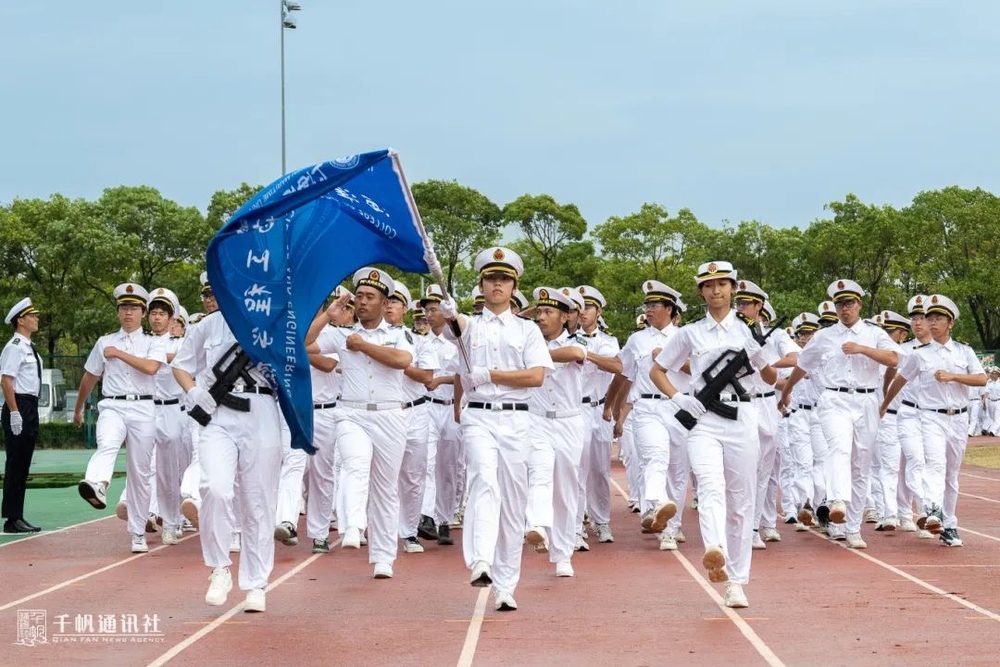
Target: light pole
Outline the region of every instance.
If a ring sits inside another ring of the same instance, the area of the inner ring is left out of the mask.
[[[281,175],[286,174],[286,150],[285,127],[285,70],[284,37],[285,29],[293,29],[297,27],[291,12],[301,11],[301,5],[293,0],[280,0],[280,38],[281,86]]]

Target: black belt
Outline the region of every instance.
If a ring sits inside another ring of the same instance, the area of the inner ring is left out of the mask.
[[[153,395],[148,395],[126,394],[127,395],[107,396],[103,398],[114,400],[126,400],[130,401],[143,400],[153,400]]]
[[[803,404],[798,404],[796,409],[807,410],[812,410],[814,406],[813,405]]]
[[[180,403],[180,398],[175,398],[173,399],[154,399],[154,405],[163,406],[172,405],[176,405]]]
[[[425,395],[419,398],[409,402],[402,403],[402,409],[406,409],[427,403],[428,399]]]
[[[603,405],[606,401],[606,397],[602,397],[600,400],[595,400],[590,397],[583,397],[582,402],[584,404],[589,404],[593,406],[598,406]]]
[[[454,399],[442,399],[431,397],[427,397],[427,400],[434,404],[449,406],[454,404]]]
[[[528,405],[525,403],[495,403],[473,402],[469,402],[468,405],[469,408],[498,411],[502,410],[507,411],[528,411]]]
[[[910,407],[917,409],[919,409],[918,407],[915,403],[908,401],[905,400],[901,402],[903,406]]]
[[[968,412],[969,408],[967,407],[959,408],[943,408],[939,409],[933,408],[920,408],[927,411],[928,411],[946,415],[951,416],[962,414]]]
[[[894,409],[887,409],[886,412],[886,414],[890,414],[895,415],[898,413],[898,410]]]
[[[751,402],[751,396],[749,395],[740,396],[740,395],[732,393],[722,393],[719,395],[719,399],[724,402]]]
[[[771,391],[766,393],[758,394],[752,394],[749,396],[753,399],[757,399],[771,397],[775,396],[775,391]]]
[[[876,392],[876,388],[859,388],[837,387],[826,387],[826,390],[835,391],[845,393],[854,394],[852,393],[865,394]]]
[[[32,401],[37,402],[39,399],[38,395],[30,394],[15,393],[15,397],[18,402],[24,401],[25,402],[30,402]]]
[[[314,403],[314,410],[320,410],[332,408],[336,407],[337,403],[335,400],[334,402],[324,403]]]
[[[240,390],[232,389],[231,394],[252,393],[263,395],[273,395],[274,391],[269,387],[254,385],[246,385]]]
[[[657,393],[655,394],[641,394],[639,399],[646,399],[667,400],[668,398],[667,396],[662,394]]]

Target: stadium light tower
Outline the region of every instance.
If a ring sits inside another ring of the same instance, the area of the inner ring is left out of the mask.
[[[296,23],[291,13],[301,11],[301,5],[293,0],[280,0],[280,29],[281,37],[280,41],[281,83],[281,175],[286,174],[286,147],[285,114],[285,45],[284,34],[286,29],[296,29]]]

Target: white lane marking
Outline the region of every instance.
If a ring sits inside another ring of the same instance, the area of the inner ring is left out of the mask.
[[[1000,482],[1000,478],[997,478],[979,475],[974,474],[965,472],[961,472],[958,474],[965,476],[989,481]]]
[[[477,598],[473,613],[458,662],[458,667],[470,667],[472,664],[485,613],[486,606],[490,589],[489,586],[481,589]]]
[[[995,621],[1000,621],[1000,615],[993,612],[935,586],[900,569],[859,550],[850,548],[845,544],[833,541],[834,545],[885,569],[913,583]],[[814,531],[808,531],[819,538],[831,542],[828,538]]]
[[[687,558],[678,551],[672,551],[672,555],[678,560],[689,574],[709,596],[754,648],[770,667],[784,667],[784,663],[755,632],[746,620],[732,609],[725,606],[724,600],[712,586],[690,562]],[[611,479],[611,484],[616,488],[623,498],[629,497],[615,479]]]
[[[1000,504],[1000,500],[993,499],[977,495],[967,493],[963,492],[959,492],[959,495],[984,501],[992,503]]]
[[[131,562],[152,553],[171,548],[169,545],[160,545],[162,546],[152,548],[146,553],[135,554],[129,557],[54,585],[44,590],[27,596],[4,605],[0,606],[0,612],[4,611],[20,604],[43,596],[120,566]],[[197,537],[197,533],[181,538],[178,542],[182,542],[193,537]]]
[[[241,602],[225,613],[151,662],[147,667],[160,667],[225,623],[243,609],[245,603]],[[266,591],[270,592],[277,588],[283,583],[301,571],[324,554],[313,554],[273,582],[267,585]],[[331,545],[331,550],[339,544],[339,540]]]
[[[0,544],[0,548],[6,547],[14,544],[18,544],[39,538],[57,534],[75,528],[106,520],[114,517],[116,515],[110,515],[52,530],[46,530],[24,537],[11,540]]]
[[[977,536],[983,538],[995,541],[1000,542],[1000,538],[990,535],[978,532],[968,528],[961,527],[961,532],[965,533],[969,533]]]

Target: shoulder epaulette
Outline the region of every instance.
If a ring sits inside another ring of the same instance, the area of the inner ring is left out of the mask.
[[[10,343],[17,345],[19,344],[20,340],[18,337],[14,336],[11,340]]]
[[[964,341],[956,339],[951,339],[955,342],[959,344],[964,346],[971,347],[971,345]]]
[[[427,332],[420,332],[416,330],[411,328],[410,331],[414,334],[420,336],[427,336]]]
[[[183,337],[184,336],[170,335],[170,337],[168,337],[172,340],[178,339],[182,339]]]
[[[703,314],[700,316],[695,318],[688,321],[687,324],[693,324],[699,322],[704,319],[705,319],[706,315],[707,314]]]
[[[930,345],[929,341],[928,343],[926,343],[914,346],[914,349],[921,349],[929,346]]]

